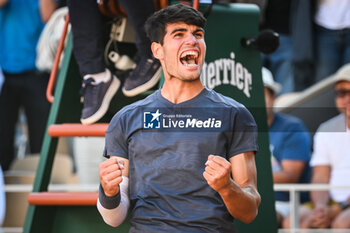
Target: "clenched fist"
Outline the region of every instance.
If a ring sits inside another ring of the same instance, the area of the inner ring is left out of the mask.
[[[115,158],[111,158],[101,163],[99,167],[99,173],[100,181],[106,196],[107,196],[111,197],[116,195],[119,191],[119,185],[122,181],[122,170],[124,169],[124,165],[123,161],[119,161]]]
[[[208,158],[207,162],[205,163],[206,167],[204,172],[203,175],[207,182],[214,190],[218,192],[224,188],[229,187],[231,180],[231,163],[224,158],[220,156],[209,155]]]

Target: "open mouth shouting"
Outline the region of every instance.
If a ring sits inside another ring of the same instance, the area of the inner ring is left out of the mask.
[[[180,59],[181,64],[182,64],[188,67],[192,67],[194,68],[198,67],[198,60],[199,52],[194,50],[188,50],[190,51],[185,51],[181,54]]]

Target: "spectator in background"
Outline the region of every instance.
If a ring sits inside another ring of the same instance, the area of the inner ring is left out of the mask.
[[[23,107],[27,118],[30,150],[31,154],[40,152],[42,142],[50,106],[45,97],[46,88],[49,76],[47,73],[39,73],[36,68],[35,64],[36,54],[36,45],[41,32],[44,26],[44,21],[41,16],[46,16],[53,12],[48,8],[43,8],[39,9],[39,0],[0,0],[0,67],[2,68],[5,80],[0,95],[0,163],[4,172],[8,169],[14,157],[14,148],[15,128],[18,117],[19,109]],[[53,0],[52,4],[57,4]]]
[[[315,35],[316,51],[316,75],[315,82],[318,82],[336,72],[344,64],[350,63],[350,0],[317,0],[316,12],[314,20],[316,25]]]
[[[336,97],[335,102],[340,114],[333,118],[321,124],[314,137],[314,150],[310,164],[313,168],[312,184],[324,184],[350,186],[350,93],[350,63],[339,69],[334,77]],[[300,226],[303,228],[350,228],[350,189],[332,189],[329,191],[312,191],[311,194],[312,203],[302,206],[300,210]],[[286,226],[289,227],[289,220]]]
[[[104,60],[104,49],[105,45],[104,40],[106,20],[99,11],[96,0],[67,0],[71,22],[73,37],[74,54],[78,64],[83,80],[82,86],[84,106],[82,111],[81,122],[84,124],[91,124],[96,122],[104,116],[108,109],[111,100],[120,87],[120,80],[107,69]],[[153,87],[159,81],[161,69],[159,61],[153,57],[150,47],[151,43],[147,37],[144,28],[144,22],[154,11],[153,0],[147,0],[139,1],[135,0],[120,0],[119,2],[126,12],[129,21],[135,32],[135,39],[137,50],[136,68],[132,71],[126,79],[123,86],[123,93],[127,96],[135,96]]]
[[[5,190],[4,185],[4,178],[2,170],[0,164],[0,227],[1,227],[4,221],[6,208]]]
[[[311,171],[309,165],[311,146],[311,140],[307,129],[301,120],[293,116],[280,113],[275,113],[273,107],[275,99],[281,87],[278,83],[274,82],[272,74],[268,69],[264,68],[262,70],[264,88],[265,86],[265,97],[269,134],[271,157],[274,183],[308,183],[310,180]],[[281,192],[275,192],[276,208],[278,223],[281,227],[284,218],[288,216],[290,211],[289,196],[289,192]],[[308,193],[301,193],[301,202],[305,202],[308,201]]]
[[[300,91],[307,87],[311,84],[313,75],[313,59],[312,32],[312,28],[311,5],[310,1],[300,0],[268,0],[264,10],[262,7],[264,18],[260,29],[270,29],[280,34],[280,46],[274,53],[267,55],[263,55],[263,65],[270,70],[278,83],[282,85],[281,94],[296,91]]]

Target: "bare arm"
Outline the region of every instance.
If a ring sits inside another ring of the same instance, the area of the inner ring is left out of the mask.
[[[40,12],[42,20],[42,21],[46,23],[50,18],[54,11],[57,9],[58,5],[56,1],[54,0],[40,0]],[[0,0],[1,1],[3,0]]]
[[[0,0],[0,8],[4,6],[9,0]]]
[[[330,196],[328,191],[311,191],[311,197],[312,201],[315,207],[312,214],[311,219],[311,227],[316,228],[326,228],[330,226],[332,218],[331,208],[328,205]],[[325,184],[329,183],[331,167],[327,165],[320,166],[314,166],[313,171],[312,183],[321,184]]]
[[[312,183],[319,184],[328,184],[330,179],[330,174],[331,170],[330,166],[314,166],[313,169]],[[311,198],[315,206],[315,207],[320,206],[327,206],[329,201],[329,192],[327,191],[312,191],[311,194]]]
[[[259,206],[261,199],[256,187],[257,183],[255,161],[254,154],[252,151],[234,156],[230,159],[230,162],[219,156],[210,155],[206,164],[207,166],[203,175],[211,187],[220,194],[230,214],[234,217],[246,223],[253,221],[257,215]],[[232,173],[232,179],[231,176],[231,171]]]
[[[273,175],[274,183],[298,183],[300,177],[306,164],[304,161],[296,160],[282,160],[281,165],[282,169],[283,170],[274,172]]]

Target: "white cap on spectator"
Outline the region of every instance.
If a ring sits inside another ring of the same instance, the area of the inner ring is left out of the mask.
[[[271,72],[271,71],[264,67],[262,69],[262,75],[264,86],[270,89],[276,94],[278,94],[279,93],[281,89],[281,85],[278,83],[274,81],[273,76]]]
[[[350,83],[350,63],[343,65],[335,74],[334,77],[334,82],[347,81],[349,81]]]

